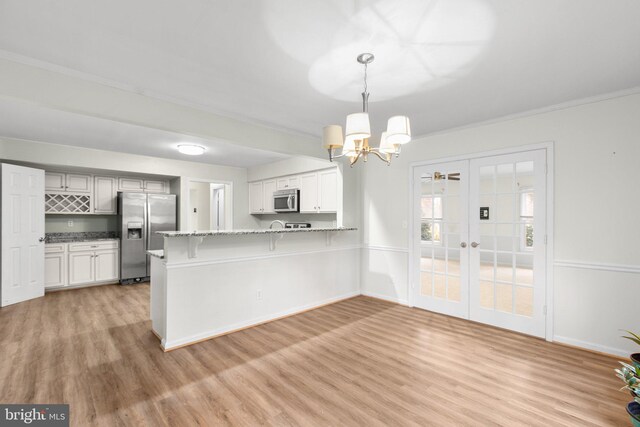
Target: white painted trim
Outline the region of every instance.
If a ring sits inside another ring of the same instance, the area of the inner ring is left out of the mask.
[[[494,150],[457,155],[444,158],[421,161],[411,162],[409,166],[409,224],[408,231],[409,253],[409,261],[407,267],[409,306],[413,306],[412,296],[413,276],[411,269],[412,265],[414,242],[415,237],[412,232],[415,224],[413,192],[414,182],[413,176],[415,168],[427,165],[482,158],[544,149],[546,153],[546,181],[547,185],[546,192],[546,222],[547,230],[546,261],[547,265],[546,272],[546,307],[547,305],[545,332],[546,340],[550,341],[553,336],[554,303],[553,299],[554,293],[554,242],[554,199],[554,153],[555,141],[545,141],[539,143],[505,148]]]
[[[553,150],[554,141],[543,141],[543,142],[518,146],[509,147],[487,151],[475,152],[442,158],[411,162],[409,166],[411,172],[413,172],[413,168],[423,166],[458,161],[465,160],[469,160],[487,157],[491,157],[503,155],[514,154],[522,152],[533,151],[541,149]]]
[[[409,303],[408,300],[400,299],[391,297],[387,295],[380,294],[372,292],[367,292],[363,291],[362,290],[361,295],[370,297],[387,301],[399,304],[405,306],[409,307]]]
[[[225,327],[204,332],[187,337],[171,341],[164,341],[160,344],[164,350],[170,350],[174,348],[186,345],[218,336],[227,333],[257,325],[281,318],[305,312],[318,307],[334,303],[360,295],[360,291],[354,291],[335,297],[313,303],[300,306],[269,315],[257,317],[249,320],[233,324]]]
[[[414,141],[420,139],[479,127],[492,125],[498,123],[549,113],[555,111],[572,108],[580,106],[633,95],[640,93],[640,85],[630,88],[589,97],[576,99],[561,103],[511,114],[482,121],[474,122],[463,125],[432,132],[430,133],[413,136]]]
[[[620,356],[626,360],[629,356],[629,351],[625,350],[601,345],[566,337],[560,336],[554,336],[553,341],[557,342],[580,348],[591,350],[610,355]]]
[[[557,267],[571,268],[606,271],[612,272],[631,273],[640,274],[640,265],[626,265],[618,264],[600,263],[569,260],[556,260],[554,264]]]
[[[554,239],[555,197],[554,189],[555,163],[555,142],[551,141],[544,144],[546,151],[546,226],[546,234],[547,238],[546,243],[546,317],[546,340],[551,341],[554,334],[554,243]]]
[[[227,207],[227,200],[225,200],[225,230],[233,230],[234,214],[234,185],[234,181],[185,177],[179,177],[185,180],[186,188],[187,189],[186,193],[181,195],[179,203],[185,203],[187,208],[187,213],[190,214],[190,186],[191,182],[207,183],[212,184],[220,184],[224,185],[225,193],[225,199],[229,199],[230,202]],[[187,215],[186,222],[189,230],[191,227],[191,215]],[[229,209],[229,214],[227,219],[227,209]],[[180,211],[181,206],[178,206],[178,211]],[[179,223],[177,229],[180,230]]]
[[[363,245],[363,249],[366,249],[376,251],[383,251],[394,252],[405,253],[409,253],[409,249],[408,248],[398,247],[387,246],[371,245]]]
[[[251,256],[235,257],[220,259],[197,261],[184,261],[165,264],[167,269],[175,269],[197,267],[220,264],[244,262],[286,257],[306,255],[340,251],[362,249],[362,245],[356,244],[358,245],[350,245],[332,248],[302,251],[277,253],[273,254]]]

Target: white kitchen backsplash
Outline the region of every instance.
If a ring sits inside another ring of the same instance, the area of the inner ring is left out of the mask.
[[[313,228],[322,227],[331,227],[336,226],[336,213],[318,214],[310,214],[288,213],[278,213],[280,214],[266,215],[262,215],[260,223],[260,228],[268,228],[270,224],[273,220],[279,220],[285,222],[297,222],[310,223]]]

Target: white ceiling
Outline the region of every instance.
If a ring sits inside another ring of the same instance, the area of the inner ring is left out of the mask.
[[[223,141],[198,138],[150,128],[40,107],[33,104],[0,98],[0,132],[2,136],[67,145],[129,153],[239,167],[250,167],[283,159],[289,156],[272,152],[249,148]],[[179,153],[176,148],[179,143],[190,143],[204,146],[208,149],[202,156],[190,156]]]
[[[325,124],[342,123],[346,114],[361,109],[362,69],[354,58],[363,51],[373,52],[377,58],[369,68],[370,109],[374,131],[380,132],[390,115],[408,114],[415,136],[578,99],[640,86],[640,2],[636,0],[401,0],[319,0],[311,1],[289,0],[190,0],[183,2],[148,0],[67,0],[61,2],[38,0],[0,0],[0,50],[96,77],[137,92],[173,100],[226,115],[317,136]]]

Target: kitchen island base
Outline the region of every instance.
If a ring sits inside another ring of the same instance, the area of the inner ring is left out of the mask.
[[[270,250],[269,237],[262,234],[219,234],[201,237],[196,258],[190,250],[189,236],[165,236],[165,254],[152,254],[151,275],[151,314],[153,331],[161,340],[161,347],[167,351],[296,314],[359,295],[359,268],[360,248],[354,237],[342,232],[353,230],[336,229],[330,245],[322,233],[285,233],[276,251]]]

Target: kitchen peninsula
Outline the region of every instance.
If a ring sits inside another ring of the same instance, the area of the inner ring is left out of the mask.
[[[151,251],[151,315],[153,332],[161,339],[161,347],[167,351],[251,326],[304,311],[358,295],[360,246],[356,228],[332,227],[330,228],[231,230],[180,232],[159,232],[164,238],[164,251]]]

